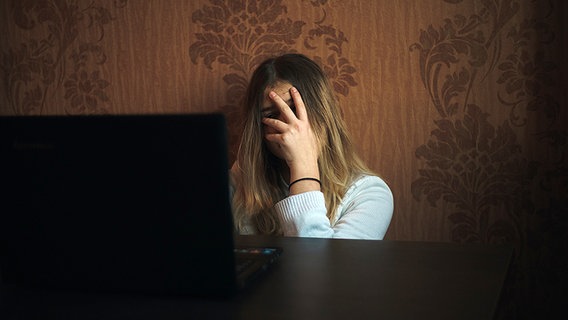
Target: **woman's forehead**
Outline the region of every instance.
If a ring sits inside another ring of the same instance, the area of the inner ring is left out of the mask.
[[[284,91],[288,91],[292,86],[289,82],[285,81],[278,81],[271,85],[267,86],[267,90],[279,91],[278,90]]]
[[[267,87],[265,90],[264,95],[263,108],[268,107],[270,107],[273,103],[271,99],[269,98],[268,94],[272,91],[276,92],[284,101],[289,101],[291,100],[290,89],[292,86],[290,83],[286,82],[278,82],[272,86]]]

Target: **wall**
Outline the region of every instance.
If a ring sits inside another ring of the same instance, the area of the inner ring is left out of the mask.
[[[398,1],[266,0],[235,1],[135,0],[13,0],[0,3],[0,24],[3,34],[0,40],[0,115],[99,114],[222,112],[230,119],[232,157],[239,134],[239,103],[252,70],[262,59],[277,53],[299,51],[317,60],[331,77],[345,117],[364,158],[392,187],[395,197],[395,215],[386,238],[394,240],[512,243],[516,253],[501,315],[531,318],[558,310],[566,297],[567,270],[568,189],[566,83],[567,25],[565,1],[493,0]]]

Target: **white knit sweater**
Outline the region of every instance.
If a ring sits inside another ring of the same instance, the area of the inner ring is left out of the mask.
[[[384,181],[376,176],[362,176],[351,185],[337,209],[336,217],[331,223],[327,217],[327,211],[323,193],[319,191],[313,191],[290,196],[282,200],[274,206],[283,227],[284,236],[355,239],[383,239],[390,223],[394,208],[392,192]],[[255,229],[249,223],[240,234],[255,234]]]

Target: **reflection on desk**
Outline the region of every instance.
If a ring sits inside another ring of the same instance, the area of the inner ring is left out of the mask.
[[[283,247],[284,253],[274,267],[249,287],[232,298],[223,300],[201,299],[190,297],[157,297],[122,295],[103,295],[35,290],[18,288],[3,288],[1,315],[3,319],[222,319],[451,319],[493,319],[513,251],[510,246],[416,242],[323,239],[240,236],[236,238],[238,245]]]

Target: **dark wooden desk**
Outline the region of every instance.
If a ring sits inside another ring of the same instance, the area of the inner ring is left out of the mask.
[[[181,297],[170,298],[75,294],[9,289],[3,295],[3,316],[7,319],[43,319],[47,318],[70,319],[327,319],[491,319],[494,314],[512,255],[512,248],[506,246],[464,245],[441,243],[283,238],[239,237],[237,243],[247,245],[272,245],[284,248],[284,253],[278,263],[253,285],[233,298],[225,300],[212,300]]]

